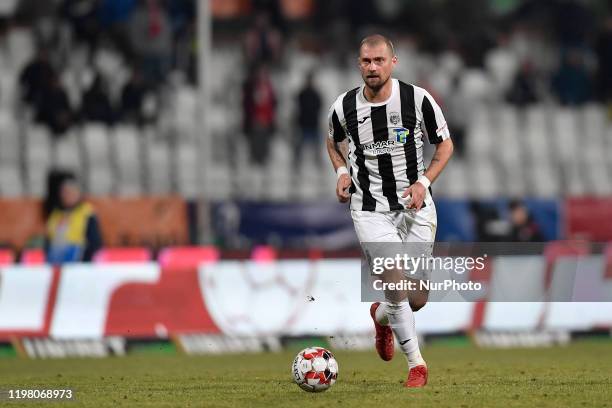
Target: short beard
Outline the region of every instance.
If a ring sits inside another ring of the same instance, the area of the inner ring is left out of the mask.
[[[377,93],[381,90],[383,86],[387,83],[390,77],[390,76],[383,82],[379,84],[381,85],[376,85],[375,87],[369,86],[367,80],[368,79],[366,76],[366,80],[364,82],[366,87],[368,87],[372,92]]]

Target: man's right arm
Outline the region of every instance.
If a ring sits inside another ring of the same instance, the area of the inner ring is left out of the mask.
[[[339,143],[336,143],[333,139],[329,138],[327,140],[327,149],[331,163],[332,163],[334,170],[337,174],[339,168],[343,167],[347,168],[347,163],[345,158],[343,154]]]
[[[336,194],[339,201],[343,203],[348,201],[350,197],[348,189],[351,185],[351,178],[347,166],[345,156],[340,148],[340,143],[346,139],[346,134],[339,121],[337,115],[333,106],[331,107],[329,114],[329,136],[327,139],[327,150],[332,164],[337,175],[337,181]]]

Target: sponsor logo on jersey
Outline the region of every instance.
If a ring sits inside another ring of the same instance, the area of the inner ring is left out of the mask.
[[[393,140],[383,140],[385,141],[380,141],[368,144],[363,146],[363,150],[371,154],[376,155],[380,155],[384,154],[391,153],[395,147],[397,141]]]
[[[407,142],[409,134],[410,133],[408,129],[404,128],[394,128],[393,131],[395,135],[395,141],[399,143],[404,144]]]

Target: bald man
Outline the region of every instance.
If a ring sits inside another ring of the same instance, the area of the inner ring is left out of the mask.
[[[399,247],[387,244],[417,243],[420,253],[412,256],[431,255],[437,224],[436,211],[430,187],[447,164],[453,152],[453,145],[442,111],[431,95],[424,89],[392,78],[393,69],[399,63],[390,39],[380,35],[371,35],[362,40],[359,50],[358,64],[364,84],[340,95],[329,109],[329,137],[327,141],[327,150],[337,176],[336,198],[343,203],[350,201],[350,209],[356,232],[366,258],[369,262],[378,257],[390,256],[384,249]],[[384,290],[384,301],[372,304],[370,311],[376,331],[375,343],[378,354],[385,361],[392,360],[394,352],[394,333],[408,363],[408,376],[404,385],[409,388],[426,386],[428,375],[427,366],[420,352],[413,314],[427,303],[428,293],[417,285],[415,290]],[[382,281],[394,283],[405,281],[419,282],[428,279],[428,270],[408,271],[388,267],[382,274]],[[427,168],[423,162],[423,138],[435,146],[435,153]]]

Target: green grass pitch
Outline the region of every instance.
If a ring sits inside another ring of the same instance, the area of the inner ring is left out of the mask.
[[[111,407],[124,406],[163,407],[331,407],[527,407],[612,407],[612,342],[583,342],[564,347],[525,349],[479,349],[472,347],[430,346],[422,349],[430,369],[429,385],[423,389],[403,389],[401,384],[405,378],[405,359],[398,353],[392,362],[386,363],[379,359],[374,352],[335,352],[340,368],[338,383],[325,393],[311,394],[301,390],[291,381],[290,366],[295,352],[193,357],[178,355],[138,355],[103,359],[25,360],[14,358],[0,358],[0,388],[73,388],[77,401],[59,403],[39,402],[9,403],[0,401],[0,406],[62,406]]]

